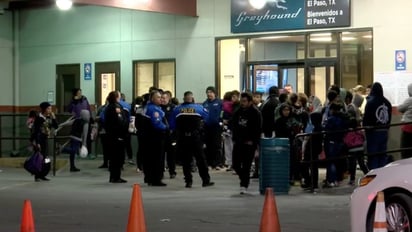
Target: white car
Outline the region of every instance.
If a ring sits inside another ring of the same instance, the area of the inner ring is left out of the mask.
[[[351,232],[372,232],[373,228],[375,207],[377,192],[382,191],[384,192],[387,222],[388,226],[388,232],[412,232],[412,158],[393,162],[384,167],[372,170],[358,181],[358,186],[354,191],[351,197]]]

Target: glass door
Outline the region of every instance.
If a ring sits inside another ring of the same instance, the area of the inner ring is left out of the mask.
[[[304,63],[297,63],[295,64],[289,64],[285,65],[283,64],[279,64],[279,89],[283,88],[287,85],[291,85],[293,89],[293,92],[298,93],[305,93],[305,86]]]
[[[332,84],[337,84],[337,76],[336,61],[321,61],[319,62],[311,62],[307,64],[306,75],[307,78],[306,83],[305,93],[309,96],[313,95],[321,99],[321,103],[325,103],[328,89]]]

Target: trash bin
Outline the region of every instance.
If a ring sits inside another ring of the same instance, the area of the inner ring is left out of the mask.
[[[260,145],[260,155],[259,159],[260,165],[260,172],[259,181],[260,193],[263,194],[265,193],[265,189],[269,187],[273,189],[275,194],[288,194],[290,186],[289,181],[289,171],[290,163],[289,158],[290,154],[289,139],[285,138],[261,138]]]

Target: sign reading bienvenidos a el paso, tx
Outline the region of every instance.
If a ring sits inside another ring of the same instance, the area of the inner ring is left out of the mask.
[[[324,28],[341,27],[346,27],[350,26],[350,0],[267,0],[265,6],[261,9],[255,9],[250,5],[249,0],[231,0],[231,33],[240,33],[287,30]]]

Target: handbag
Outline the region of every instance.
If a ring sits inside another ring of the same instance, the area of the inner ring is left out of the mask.
[[[365,137],[362,131],[356,130],[358,131],[350,131],[346,133],[343,139],[344,143],[348,149],[349,148],[359,147],[363,146],[363,145],[365,141]]]
[[[43,155],[38,151],[36,151],[29,157],[25,160],[24,165],[23,165],[26,170],[33,175],[39,174],[42,171],[44,162],[43,157]]]

